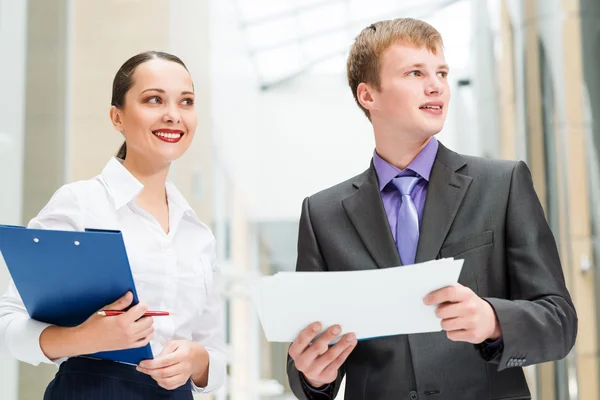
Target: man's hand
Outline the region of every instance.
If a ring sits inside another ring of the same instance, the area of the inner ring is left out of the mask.
[[[341,328],[337,325],[332,326],[327,330],[316,340],[313,339],[322,329],[320,323],[313,323],[302,331],[289,349],[289,355],[294,360],[296,368],[302,373],[307,381],[312,387],[317,388],[321,387],[332,382],[337,378],[338,370],[356,346],[357,342],[355,335],[351,333],[345,335],[334,345],[329,348],[329,344],[341,333]]]
[[[441,289],[431,293],[425,297],[424,302],[427,305],[439,305],[436,310],[436,315],[442,319],[441,326],[447,333],[447,337],[451,340],[479,344],[488,339],[494,340],[499,338],[502,334],[495,312],[490,304],[475,294],[472,290],[467,287],[457,284],[457,285]]]
[[[207,385],[208,377],[209,357],[207,351],[199,344],[183,340],[168,342],[161,354],[152,360],[145,360],[139,363],[137,370],[151,376],[160,386],[168,390],[172,390],[181,386],[187,382],[191,376],[196,386],[203,387]]]

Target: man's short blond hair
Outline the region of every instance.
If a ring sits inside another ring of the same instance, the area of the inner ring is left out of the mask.
[[[359,103],[357,95],[357,88],[361,82],[366,83],[381,91],[380,70],[380,60],[382,53],[393,44],[398,42],[425,48],[436,54],[437,50],[443,48],[443,43],[441,35],[436,29],[429,24],[421,20],[410,18],[400,18],[392,20],[388,20],[377,22],[362,30],[351,47],[347,61],[347,72],[348,82],[357,103],[370,120],[370,112]]]

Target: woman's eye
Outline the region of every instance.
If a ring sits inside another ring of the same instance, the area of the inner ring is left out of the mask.
[[[194,104],[194,100],[192,99],[185,99],[181,102],[185,105],[186,105],[190,106]]]
[[[160,98],[157,96],[153,96],[149,98],[148,98],[147,102],[153,104],[159,104],[160,102]]]
[[[407,75],[412,76],[421,76],[421,72],[419,71],[412,71]]]

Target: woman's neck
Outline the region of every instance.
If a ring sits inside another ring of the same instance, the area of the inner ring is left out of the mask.
[[[166,191],[165,187],[170,165],[157,166],[147,162],[128,155],[124,161],[123,166],[139,181],[144,185],[143,191],[138,195],[138,199],[147,204],[159,205],[166,203]]]

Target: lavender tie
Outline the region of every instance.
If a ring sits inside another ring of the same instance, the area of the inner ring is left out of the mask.
[[[396,241],[399,254],[403,265],[407,265],[414,264],[415,260],[417,246],[419,238],[419,216],[415,205],[411,196],[412,191],[422,177],[416,176],[400,176],[391,181],[401,194],[401,200],[399,208],[396,229]]]

